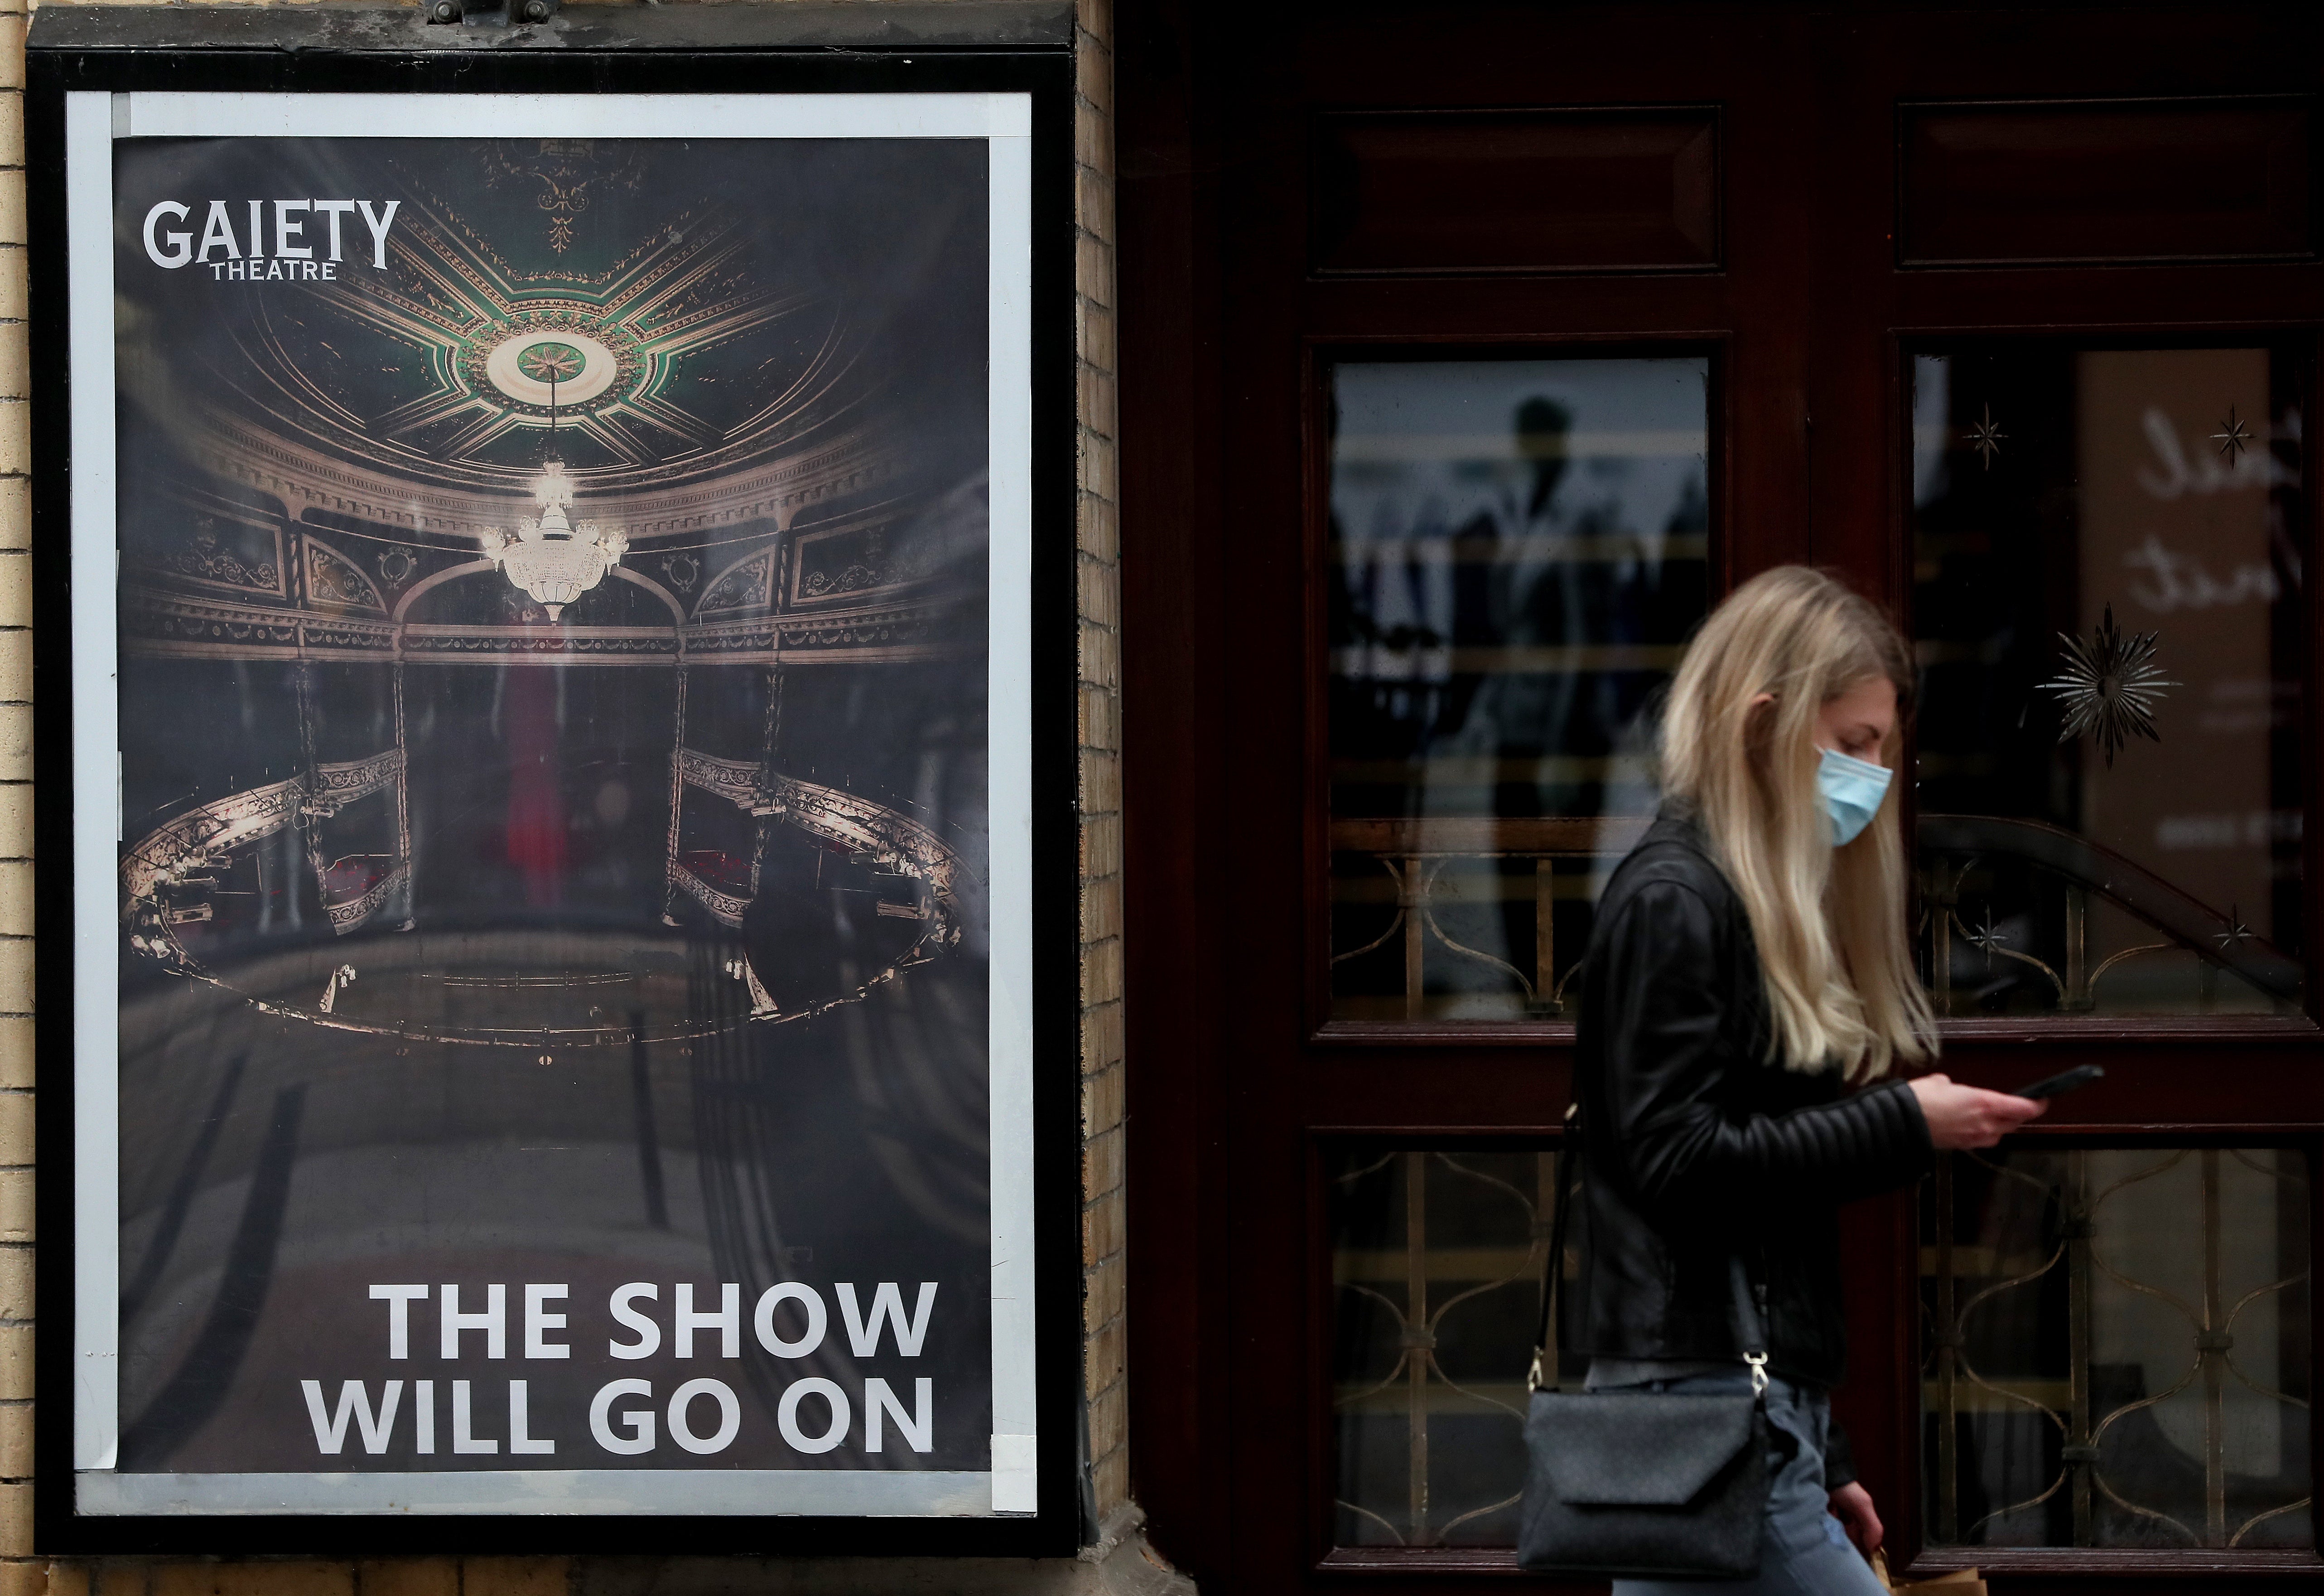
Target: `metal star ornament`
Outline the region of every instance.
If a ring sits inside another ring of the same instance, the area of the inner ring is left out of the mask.
[[[2164,689],[2184,685],[2163,678],[2155,661],[2157,632],[2126,634],[2117,630],[2108,604],[2089,643],[2064,634],[2058,634],[2066,652],[2057,677],[2038,686],[2059,695],[2066,715],[2060,743],[2089,733],[2097,738],[2109,770],[2116,752],[2135,735],[2160,742],[2152,714]]]
[[[2240,454],[2249,448],[2252,434],[2246,426],[2237,418],[2235,407],[2231,405],[2229,414],[2220,431],[2211,434],[2209,438],[2219,446],[2219,455],[2232,466]]]
[[[1979,925],[1973,928],[1964,927],[1966,941],[1985,953],[1987,969],[1990,971],[1993,951],[2005,946],[2002,932],[1993,924],[1989,904],[1983,910]]]
[[[2255,934],[2240,918],[2239,907],[2231,906],[2227,930],[2215,935],[2213,939],[2218,944],[2223,951],[2237,946],[2252,939]]]
[[[1992,420],[1989,402],[1985,405],[1981,420],[1970,426],[1968,434],[1969,445],[1981,457],[1983,469],[1989,472],[1992,458],[2000,452],[2000,445],[2008,438]]]

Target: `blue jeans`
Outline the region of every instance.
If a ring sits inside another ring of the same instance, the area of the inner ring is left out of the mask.
[[[1766,1395],[1770,1425],[1798,1444],[1788,1461],[1779,1449],[1770,1454],[1770,1488],[1759,1574],[1745,1582],[1714,1582],[1618,1579],[1612,1582],[1612,1596],[1711,1596],[1711,1592],[1733,1592],[1735,1596],[1888,1596],[1884,1586],[1849,1540],[1840,1521],[1829,1511],[1822,1460],[1830,1422],[1827,1398],[1772,1379]],[[1644,1389],[1719,1394],[1748,1389],[1748,1376],[1738,1372],[1700,1375],[1672,1381],[1650,1381]]]

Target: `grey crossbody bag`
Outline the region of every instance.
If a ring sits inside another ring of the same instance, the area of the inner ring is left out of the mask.
[[[1737,1343],[1752,1378],[1749,1394],[1704,1395],[1639,1391],[1560,1392],[1543,1370],[1554,1367],[1555,1296],[1563,1268],[1573,1117],[1568,1114],[1569,1132],[1555,1169],[1556,1201],[1541,1324],[1527,1383],[1530,1398],[1525,1428],[1527,1464],[1520,1516],[1518,1563],[1528,1571],[1586,1577],[1743,1579],[1757,1573],[1769,1484],[1766,1352],[1760,1317],[1740,1257],[1729,1259]]]

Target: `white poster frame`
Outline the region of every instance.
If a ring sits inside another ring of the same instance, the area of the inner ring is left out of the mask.
[[[85,1516],[525,1515],[1012,1518],[1038,1511],[1038,1369],[1034,1121],[1034,472],[1033,96],[1024,92],[613,94],[68,91],[64,97],[71,432],[74,1333],[71,1425],[76,1513]],[[114,146],[123,139],[219,138],[978,139],[988,143],[989,172],[990,698],[991,1466],[986,1471],[605,1469],[427,1473],[125,1474],[117,1469],[119,1105],[116,900],[121,825],[115,586],[88,575],[116,570]]]

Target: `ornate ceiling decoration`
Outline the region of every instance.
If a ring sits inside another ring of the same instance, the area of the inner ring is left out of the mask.
[[[981,472],[985,450],[980,163],[945,147],[766,150],[713,140],[601,145],[586,141],[303,146],[272,152],[196,140],[153,181],[172,193],[235,192],[260,182],[391,196],[398,219],[380,254],[327,280],[242,281],[161,268],[121,278],[129,446],[151,455],[122,533],[138,600],[124,613],[133,652],[271,659],[285,650],[457,658],[512,648],[546,656],[567,643],[503,636],[571,603],[569,650],[603,662],[668,662],[681,629],[722,662],[757,663],[797,650],[867,660],[930,658],[957,645],[938,614],[982,567],[920,571],[903,525]],[[550,455],[561,457],[571,521],[619,529],[633,549],[563,600],[528,577],[514,593],[486,556],[505,553]],[[795,529],[818,550],[804,597],[769,551]],[[467,586],[527,613],[480,613]],[[633,588],[653,592],[669,613],[637,613]],[[433,589],[472,569],[461,603]]]
[[[633,145],[628,153],[607,161],[597,160],[595,141],[543,139],[518,143],[496,143],[485,146],[487,186],[536,191],[535,203],[543,214],[549,249],[561,255],[573,246],[575,220],[589,208],[594,197],[611,191],[636,192],[645,177],[645,159]]]
[[[408,195],[390,242],[388,270],[218,299],[225,337],[205,342],[213,368],[195,384],[221,431],[258,429],[325,457],[438,493],[518,494],[543,457],[554,400],[559,452],[588,498],[668,489],[828,447],[844,428],[862,428],[862,405],[877,389],[838,293],[809,267],[786,272],[782,241],[761,208],[667,198],[662,190],[699,196],[703,185],[649,181],[662,156],[577,140],[480,144],[452,170],[390,161]]]

